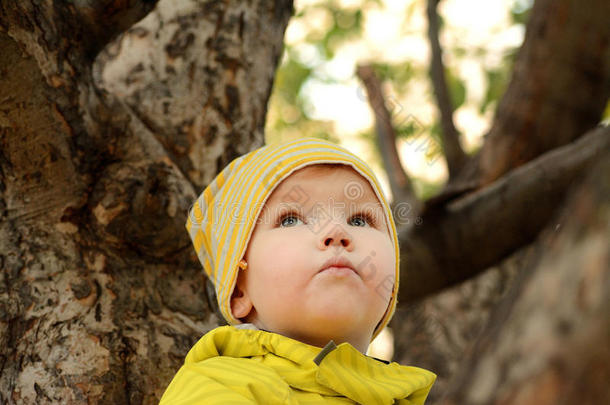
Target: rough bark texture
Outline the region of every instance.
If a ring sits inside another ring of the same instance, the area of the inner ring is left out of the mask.
[[[172,36],[151,38],[155,51],[147,57],[175,61],[185,54],[193,54],[192,73],[170,79],[171,84],[198,94],[198,107],[182,114],[183,121],[159,129],[151,116],[164,120],[159,111],[133,108],[100,86],[101,66],[94,66],[94,58],[107,42],[146,14],[154,2],[83,2],[62,6],[55,2],[1,2],[0,14],[0,268],[0,403],[155,403],[195,339],[219,323],[206,304],[203,276],[184,229],[185,213],[205,179],[214,176],[222,159],[207,167],[193,153],[206,134],[211,145],[220,137],[229,138],[226,132],[205,130],[202,126],[187,130],[173,143],[164,137],[186,122],[206,122],[200,107],[209,102],[215,112],[231,110],[234,136],[246,147],[260,143],[266,102],[281,49],[282,34],[292,10],[291,2],[257,2],[230,4],[204,1],[178,16],[185,31],[198,29],[188,21],[199,21],[201,31],[217,34],[212,41],[216,62],[229,54],[241,59],[238,67],[221,63],[210,69],[209,54],[198,52],[199,41],[171,42]],[[238,33],[259,32],[255,42],[244,44]],[[208,69],[209,87],[194,79]],[[252,96],[252,107],[235,107]],[[169,13],[169,4],[162,4],[159,9]],[[150,90],[144,97],[160,97]],[[228,151],[223,160],[240,151]],[[233,55],[236,48],[244,54]]]
[[[283,1],[234,2],[231,6],[217,1],[184,0],[180,2],[161,2],[157,8],[127,32],[101,55],[97,64],[101,86],[121,99],[155,136],[168,154],[198,190],[207,185],[220,170],[236,157],[262,145],[265,113],[275,69],[280,57],[283,34],[291,8]]]
[[[206,303],[203,276],[183,227],[185,212],[196,195],[230,159],[261,144],[266,102],[281,49],[282,35],[292,9],[291,1],[162,1],[154,12],[132,28],[95,59],[108,42],[145,15],[155,2],[92,0],[68,3],[30,0],[0,3],[0,342],[0,403],[155,403],[194,340],[220,322]],[[563,194],[599,151],[608,150],[608,129],[599,129],[575,143],[531,161],[533,157],[578,138],[595,125],[606,102],[610,83],[608,1],[537,0],[512,80],[480,158],[484,188],[468,196],[431,203],[422,215],[423,224],[400,230],[403,261],[401,304],[473,276],[532,240],[561,203]],[[561,219],[562,236],[541,246],[551,250],[534,272],[527,265],[499,309],[487,315],[497,295],[483,291],[474,317],[460,324],[447,325],[442,353],[428,352],[431,364],[445,364],[444,384],[455,372],[465,378],[455,383],[445,403],[558,403],[561,394],[571,403],[604,403],[608,378],[607,337],[608,251],[599,246],[608,239],[607,166],[602,166],[572,206],[573,219]],[[398,359],[426,367],[426,355],[409,353],[410,325],[404,324],[397,337]],[[467,301],[462,294],[404,312],[418,321],[450,303]],[[466,365],[456,366],[467,340],[477,335],[488,317],[492,322]],[[530,160],[529,164],[500,178],[507,171]],[[545,347],[540,336],[555,336]],[[582,385],[586,397],[576,399]],[[543,289],[550,282],[556,289]]]

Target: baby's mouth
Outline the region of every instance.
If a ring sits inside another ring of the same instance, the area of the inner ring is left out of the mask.
[[[324,262],[324,263],[319,270],[318,273],[328,270],[339,271],[342,269],[348,269],[357,274],[358,273],[352,263],[347,258],[334,256]]]

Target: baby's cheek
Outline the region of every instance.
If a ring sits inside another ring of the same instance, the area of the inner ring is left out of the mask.
[[[396,280],[396,258],[394,253],[393,246],[389,241],[381,241],[384,242],[379,245],[379,255],[377,263],[378,273],[375,282],[375,289],[380,298],[385,301],[389,300]]]

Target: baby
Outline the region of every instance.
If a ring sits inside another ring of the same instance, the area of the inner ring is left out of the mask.
[[[204,191],[190,210],[187,227],[197,253],[207,275],[214,284],[220,311],[231,326],[218,327],[207,333],[192,349],[163,396],[160,404],[299,404],[304,403],[423,404],[436,377],[433,373],[416,367],[408,367],[366,356],[367,346],[389,321],[394,312],[399,281],[399,251],[396,230],[391,211],[374,174],[361,159],[333,143],[313,138],[306,138],[282,144],[262,147],[232,161]]]

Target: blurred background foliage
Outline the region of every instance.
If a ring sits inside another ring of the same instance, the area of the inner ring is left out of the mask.
[[[387,107],[391,112],[403,165],[413,180],[418,196],[425,199],[436,192],[446,180],[447,171],[439,143],[438,115],[428,73],[430,54],[427,35],[426,0],[295,0],[295,14],[286,31],[284,56],[276,76],[266,124],[266,144],[308,136],[332,140],[357,153],[371,164],[389,193],[375,141],[374,119],[362,85],[356,76],[356,65],[372,64],[383,83]],[[490,2],[482,0],[442,0],[439,5],[440,37],[448,85],[455,110],[454,121],[462,136],[462,144],[467,153],[474,153],[480,146],[484,135],[491,123],[496,106],[507,85],[516,53],[524,38],[524,26],[532,6],[532,0],[505,0]]]

